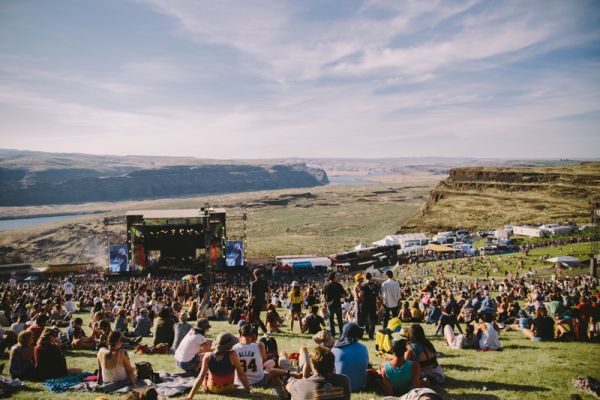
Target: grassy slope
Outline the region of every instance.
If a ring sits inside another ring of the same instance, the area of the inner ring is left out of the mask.
[[[597,376],[600,356],[600,347],[596,344],[568,343],[540,343],[528,341],[520,332],[510,332],[501,334],[501,342],[505,349],[503,352],[454,351],[446,349],[442,338],[437,337],[432,340],[437,350],[443,354],[439,360],[447,376],[447,381],[439,390],[448,399],[498,399],[509,400],[566,399],[571,394],[579,392],[570,383],[572,379],[580,375]],[[26,383],[30,389],[20,392],[13,398],[22,400],[29,399],[71,399],[75,396],[79,399],[95,399],[97,395],[84,393],[50,394],[39,384]],[[90,351],[69,352],[67,362],[69,367],[80,367],[87,371],[96,370],[95,353]],[[131,355],[133,362],[148,361],[153,364],[154,370],[177,371],[171,355]],[[284,334],[276,336],[281,350],[294,351],[302,345],[311,346],[311,341],[307,335],[295,335]],[[218,332],[225,330],[234,332],[235,328],[223,322],[215,322],[209,336],[214,338]],[[374,391],[352,395],[353,399],[368,399],[381,397]],[[267,390],[255,390],[254,398],[274,399],[273,395]],[[379,365],[381,359],[374,356],[374,341],[366,342],[370,351],[372,363]],[[199,394],[195,398],[235,398],[239,396],[219,396]],[[427,335],[433,334],[433,329],[427,325],[426,330]],[[584,400],[593,398],[583,395]]]

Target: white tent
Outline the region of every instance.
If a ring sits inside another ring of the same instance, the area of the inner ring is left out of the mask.
[[[577,258],[570,256],[558,256],[560,257],[556,257],[548,259],[547,262],[558,263],[565,263],[569,264],[570,263],[575,264],[580,262]]]

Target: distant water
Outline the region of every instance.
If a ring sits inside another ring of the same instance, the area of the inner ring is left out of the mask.
[[[0,231],[4,231],[16,229],[34,227],[42,225],[49,224],[65,220],[72,219],[80,217],[85,214],[79,214],[77,215],[64,215],[44,217],[24,218],[0,220]]]
[[[359,176],[332,176],[334,177],[329,177],[329,181],[331,185],[344,185],[365,184],[371,184],[375,182],[368,180],[363,177]]]

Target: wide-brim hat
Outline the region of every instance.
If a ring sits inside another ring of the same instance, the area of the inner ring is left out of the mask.
[[[217,336],[211,347],[215,351],[222,352],[230,350],[233,346],[239,342],[238,338],[237,338],[232,334],[228,332],[220,332]]]

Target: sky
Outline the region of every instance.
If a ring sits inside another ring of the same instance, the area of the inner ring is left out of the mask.
[[[106,0],[4,0],[0,2],[0,148],[98,154],[191,156],[204,158],[367,157],[418,157],[437,156],[517,158],[587,158],[600,157],[600,1],[491,1],[309,0],[295,1]]]

